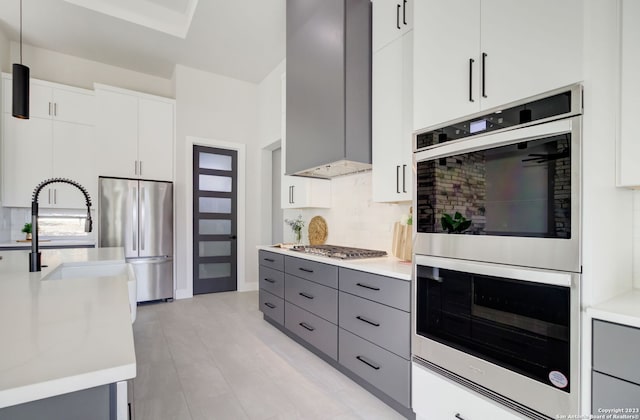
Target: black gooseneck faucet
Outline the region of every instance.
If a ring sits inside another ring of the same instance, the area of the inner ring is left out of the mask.
[[[64,183],[72,185],[78,188],[83,194],[85,198],[87,207],[87,216],[85,224],[85,232],[91,232],[92,228],[92,221],[90,212],[90,208],[92,204],[89,194],[85,188],[76,182],[72,180],[64,178],[53,178],[40,182],[33,191],[31,208],[32,210],[32,239],[31,252],[29,255],[29,272],[37,272],[41,271],[41,254],[38,249],[38,197],[43,187],[53,183]]]

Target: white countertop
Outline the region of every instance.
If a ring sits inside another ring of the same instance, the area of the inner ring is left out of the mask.
[[[640,328],[640,289],[634,289],[630,291],[617,296],[609,300],[587,308],[587,314],[593,318]]]
[[[95,246],[95,241],[93,240],[61,239],[53,239],[45,241],[40,241],[39,246],[41,249],[49,247],[66,246]],[[10,241],[8,242],[0,242],[0,248],[19,247],[26,249],[31,249],[31,242],[24,242]]]
[[[137,373],[127,285],[120,277],[107,277],[55,280],[40,280],[61,263],[125,263],[123,248],[76,248],[78,249],[42,250],[42,264],[49,266],[37,273],[28,273],[28,251],[0,251],[0,338],[0,408],[133,378]]]
[[[281,254],[310,260],[342,267],[396,278],[411,281],[412,263],[400,260],[392,256],[351,260],[345,260],[321,256],[270,246],[258,246],[258,249]]]

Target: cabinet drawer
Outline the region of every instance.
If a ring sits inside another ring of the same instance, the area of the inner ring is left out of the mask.
[[[406,359],[410,359],[410,314],[405,312],[357,297],[340,291],[339,300],[339,326],[396,354]]]
[[[284,298],[284,272],[275,270],[264,266],[259,266],[259,285],[260,289],[266,290],[273,294],[278,296]]]
[[[640,329],[602,321],[593,320],[593,369],[640,385],[640,365],[637,361],[640,350]]]
[[[284,300],[260,288],[259,295],[259,310],[263,312],[265,316],[267,316],[278,323],[284,326]]]
[[[285,327],[292,332],[333,359],[337,361],[337,326],[286,301],[285,306]]]
[[[284,271],[284,255],[279,254],[262,250],[259,250],[259,264],[279,271]]]
[[[627,412],[628,415],[640,415],[640,386],[615,378],[597,372],[593,372],[592,399],[592,413],[597,414],[601,413],[600,409],[611,409],[616,408],[623,409],[635,409]]]
[[[406,407],[409,407],[410,362],[340,328],[339,333],[339,363]]]
[[[355,270],[340,268],[339,275],[339,289],[346,292],[387,305],[409,312],[410,310],[410,282],[402,280]]]
[[[338,291],[334,289],[306,280],[287,274],[285,276],[285,297],[288,302],[291,302],[302,308],[331,322],[337,325],[338,319]]]
[[[285,272],[305,279],[309,280],[337,289],[338,287],[338,267],[332,265],[320,263],[303,259],[286,256],[285,259]]]
[[[520,420],[524,417],[459,385],[454,383],[431,371],[413,362],[412,371],[412,408],[416,414],[416,418],[420,420],[438,420],[442,419],[453,420],[462,418],[466,420]]]

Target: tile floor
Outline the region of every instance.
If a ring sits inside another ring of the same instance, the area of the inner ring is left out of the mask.
[[[134,383],[136,420],[311,419],[382,419],[403,419],[400,415],[338,371],[264,321],[258,307],[258,292],[230,292],[198,296],[192,299],[139,306],[134,331],[137,361],[137,377]]]

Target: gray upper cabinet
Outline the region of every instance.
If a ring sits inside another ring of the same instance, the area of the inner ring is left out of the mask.
[[[332,163],[345,160],[371,165],[371,4],[369,0],[310,0],[302,1],[288,0],[286,10],[287,37],[286,46],[286,72],[287,78],[286,101],[286,175],[296,174],[316,176],[304,171],[322,166],[324,170]]]

